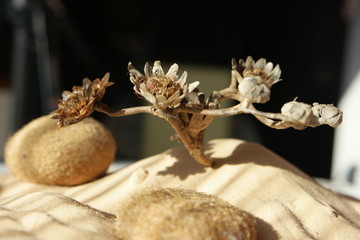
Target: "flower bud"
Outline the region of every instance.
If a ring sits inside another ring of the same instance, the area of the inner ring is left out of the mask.
[[[313,112],[316,117],[318,117],[318,121],[323,124],[326,124],[334,128],[340,125],[342,121],[342,112],[337,108],[331,104],[322,104],[314,103],[312,109]]]
[[[248,100],[253,103],[263,103],[267,102],[270,98],[270,90],[269,86],[265,83],[260,81],[260,84],[258,80],[262,80],[255,77],[246,77],[240,82],[239,87],[238,86],[241,95],[242,95]]]
[[[307,126],[312,118],[313,114],[312,116],[311,106],[307,104],[300,102],[294,101],[290,101],[292,102],[285,103],[281,109],[281,113],[286,116],[291,117],[292,121],[297,122],[303,125]]]

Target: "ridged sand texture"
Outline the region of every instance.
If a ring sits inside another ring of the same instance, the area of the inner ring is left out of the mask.
[[[125,168],[109,174],[94,181],[73,187],[62,187],[27,183],[9,173],[0,174],[0,239],[29,239],[33,240],[44,239],[58,240],[67,239],[117,239],[116,229],[121,220],[119,209],[127,205],[134,193],[141,193],[148,188],[185,188],[213,195],[252,215],[256,223],[257,239],[262,240],[294,239],[349,240],[360,239],[360,216],[357,210],[360,202],[355,200],[350,202],[345,198],[322,187],[310,177],[288,162],[259,144],[250,143],[234,139],[222,139],[209,142],[206,152],[215,163],[214,168],[205,167],[192,160],[184,147],[170,149],[165,152],[136,162]],[[313,161],[313,159],[304,159],[304,161]],[[181,230],[184,226],[177,226]]]

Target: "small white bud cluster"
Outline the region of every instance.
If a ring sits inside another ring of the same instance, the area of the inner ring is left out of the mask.
[[[314,103],[312,108],[313,114],[317,117],[320,124],[326,124],[330,126],[335,128],[341,124],[343,116],[342,112],[337,108],[331,104],[322,104]]]
[[[262,83],[262,79],[259,77],[246,77],[240,82],[238,87],[240,94],[246,98],[249,102],[254,103],[264,103],[270,100],[270,88],[266,83]]]
[[[281,113],[284,115],[289,117],[291,122],[295,123],[297,124],[293,124],[293,127],[297,129],[302,129],[306,128],[309,124],[312,118],[312,113],[311,106],[307,104],[300,102],[298,102],[294,100],[294,101],[289,102],[284,104],[282,108],[281,109]]]
[[[303,129],[308,126],[312,126],[314,127],[323,124],[325,124],[335,128],[341,124],[342,120],[342,112],[337,108],[331,104],[325,104],[313,103],[313,106],[294,100],[283,105],[281,109],[281,113],[286,116],[290,118],[290,122],[292,122],[291,126],[297,129]]]
[[[281,71],[279,65],[276,65],[274,68],[272,62],[268,62],[263,58],[262,58],[255,62],[252,57],[248,57],[245,61],[240,59],[238,64],[234,60],[232,61],[233,69],[235,71],[234,75],[237,79],[239,92],[248,102],[253,103],[264,103],[270,100],[271,86],[276,83],[280,80]]]

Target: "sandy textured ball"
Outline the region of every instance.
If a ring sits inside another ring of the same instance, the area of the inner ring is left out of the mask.
[[[156,240],[160,239],[175,240],[212,239],[213,240],[251,240],[256,239],[256,226],[253,217],[248,213],[242,210],[213,195],[206,194],[197,192],[193,190],[181,188],[146,188],[141,191],[131,196],[129,200],[122,204],[118,210],[116,230],[117,236],[125,240],[133,240],[137,239],[148,240]]]
[[[12,174],[24,180],[36,183],[55,185],[78,185],[92,180],[104,174],[115,157],[116,147],[115,139],[107,128],[95,119],[88,118],[76,124],[57,130],[57,121],[49,118],[51,116],[43,116],[30,122],[17,131],[14,135],[10,137],[6,144],[4,154],[6,164]]]

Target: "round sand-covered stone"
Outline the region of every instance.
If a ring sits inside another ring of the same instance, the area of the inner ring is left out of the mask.
[[[185,240],[201,239],[224,240],[255,240],[257,234],[255,218],[250,214],[213,195],[197,192],[193,190],[184,188],[145,188],[131,196],[128,200],[122,203],[117,211],[116,220],[115,232],[120,239],[127,240],[141,239],[144,240],[154,240],[159,239],[176,240],[180,239]]]
[[[57,130],[57,121],[47,116],[43,116],[30,122],[17,131],[6,143],[4,156],[6,165],[12,174],[24,180],[37,183],[53,185],[78,185],[92,180],[106,173],[109,166],[115,157],[116,147],[115,139],[107,128],[95,119],[88,118],[76,124]]]

